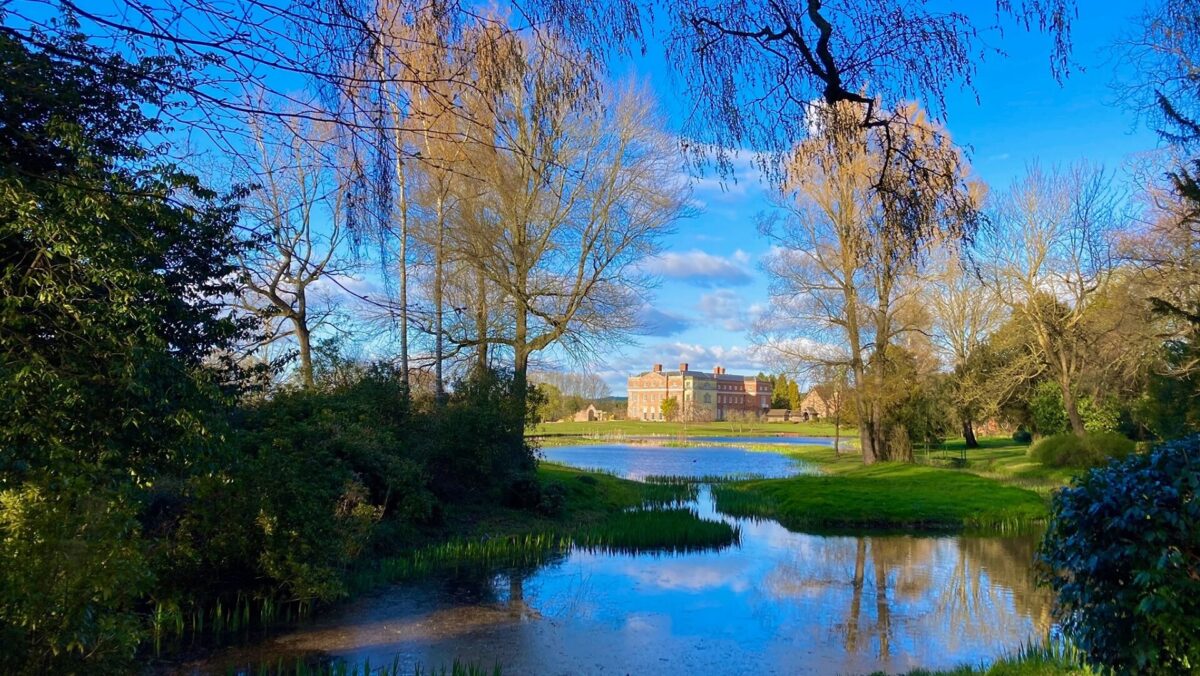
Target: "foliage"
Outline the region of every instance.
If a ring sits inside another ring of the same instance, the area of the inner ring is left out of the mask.
[[[155,548],[171,515],[151,510],[158,487],[208,475],[222,460],[222,389],[237,373],[220,367],[220,359],[245,328],[227,313],[220,299],[235,291],[232,260],[240,247],[234,235],[235,207],[164,162],[146,142],[163,129],[142,112],[163,104],[163,91],[183,77],[179,63],[159,58],[132,62],[72,39],[32,52],[3,32],[0,41],[0,300],[0,535],[0,671],[88,671],[126,668],[142,635],[137,603],[156,581]]]
[[[673,397],[670,397],[663,400],[660,405],[661,412],[663,419],[669,422],[675,422],[679,414],[679,404],[677,399]]]
[[[1200,374],[1189,372],[1178,373],[1189,358],[1188,354],[1191,348],[1179,342],[1171,342],[1165,347],[1167,368],[1171,375],[1153,374],[1148,379],[1146,390],[1134,405],[1133,416],[1134,420],[1145,426],[1159,439],[1175,439],[1200,431],[1200,398],[1194,395],[1200,391]]]
[[[539,422],[548,422],[562,420],[569,418],[579,411],[587,407],[589,401],[577,395],[564,395],[560,389],[551,383],[539,383],[533,386],[540,393],[541,403],[537,408],[537,417]]]
[[[1069,431],[1069,421],[1063,404],[1061,388],[1057,383],[1050,381],[1042,381],[1034,389],[1028,401],[1028,405],[1034,430],[1041,436],[1057,435]],[[1112,400],[1098,401],[1092,396],[1080,396],[1078,400],[1079,413],[1084,423],[1085,429],[1090,432],[1114,432],[1121,428],[1122,414],[1119,404]]]
[[[1044,577],[1057,594],[1063,630],[1094,665],[1123,673],[1177,674],[1195,672],[1200,661],[1200,545],[1200,438],[1190,437],[1088,472],[1054,497],[1051,522],[1040,551]]]
[[[1041,436],[1057,435],[1067,431],[1068,427],[1067,415],[1063,407],[1061,392],[1057,383],[1050,381],[1043,381],[1037,385],[1028,401],[1028,405],[1034,430]]]
[[[429,399],[422,408],[423,428],[414,431],[423,446],[423,462],[429,475],[431,488],[440,499],[459,500],[468,497],[498,499],[504,486],[517,476],[531,472],[535,465],[534,449],[525,441],[524,433],[526,426],[535,423],[535,412],[540,403],[537,390],[531,390],[527,398],[521,395],[522,386],[512,372],[476,368],[454,383],[451,394],[442,406]]]
[[[1063,433],[1041,439],[1029,449],[1030,457],[1048,467],[1083,469],[1102,466],[1111,460],[1123,458],[1134,452],[1136,444],[1122,435],[1114,432],[1095,432],[1081,437],[1071,433]]]
[[[1033,439],[1032,433],[1022,426],[1014,431],[1011,438],[1014,442],[1022,444],[1030,444]]]

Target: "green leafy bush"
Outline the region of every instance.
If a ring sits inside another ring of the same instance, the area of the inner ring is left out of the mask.
[[[1019,427],[1016,431],[1013,432],[1012,437],[1013,441],[1022,444],[1028,444],[1032,442],[1032,433],[1023,427]]]
[[[1056,593],[1062,630],[1094,665],[1119,673],[1173,674],[1194,673],[1200,668],[1200,533],[1200,437],[1191,437],[1086,473],[1054,497],[1051,521],[1040,550],[1043,577]]]
[[[1028,402],[1029,410],[1032,420],[1033,430],[1039,435],[1045,437],[1062,434],[1068,431],[1068,421],[1063,404],[1061,391],[1058,385],[1051,381],[1043,381],[1036,386],[1033,393]]]
[[[1029,453],[1032,458],[1049,467],[1064,468],[1089,468],[1102,466],[1114,458],[1124,458],[1135,451],[1136,443],[1121,435],[1113,432],[1098,432],[1080,436],[1068,433],[1046,437],[1032,446]]]

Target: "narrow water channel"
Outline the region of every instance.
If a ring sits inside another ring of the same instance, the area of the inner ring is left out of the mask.
[[[1049,597],[1035,586],[1030,572],[1036,541],[1031,537],[818,536],[790,532],[777,524],[720,516],[705,488],[696,505],[702,516],[724,519],[741,527],[741,544],[719,550],[671,555],[600,553],[575,549],[541,568],[434,577],[416,583],[393,586],[323,614],[313,623],[274,635],[257,644],[226,650],[186,671],[223,673],[229,668],[318,656],[377,664],[440,665],[459,660],[503,667],[505,674],[849,674],[980,664],[1045,634],[1051,622]],[[629,475],[753,473],[777,476],[804,470],[784,455],[731,449],[658,449],[645,447],[579,446],[547,451],[547,459]]]

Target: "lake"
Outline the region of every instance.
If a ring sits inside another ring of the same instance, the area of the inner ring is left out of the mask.
[[[649,476],[677,475],[690,477],[758,475],[771,478],[783,477],[815,471],[808,465],[780,453],[753,451],[727,446],[702,446],[681,448],[611,444],[555,447],[543,449],[542,453],[546,460],[576,467],[603,471],[630,479],[642,480]],[[720,443],[720,441],[706,440],[692,440],[692,443]]]
[[[741,543],[720,550],[668,555],[599,553],[575,549],[538,568],[440,576],[388,588],[333,609],[313,621],[249,646],[230,649],[185,670],[224,672],[230,667],[320,656],[374,664],[447,665],[457,659],[487,666],[501,664],[505,674],[851,674],[979,664],[1045,635],[1051,624],[1049,596],[1034,584],[1030,569],[1037,541],[1033,537],[820,536],[790,532],[774,522],[730,518],[717,513],[705,488],[695,506],[702,516],[724,519],[741,527]],[[602,469],[634,478],[654,474],[754,473],[776,477],[807,470],[782,454],[721,447],[676,449],[599,445],[546,449],[548,460]]]

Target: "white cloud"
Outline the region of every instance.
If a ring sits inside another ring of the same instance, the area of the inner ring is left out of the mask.
[[[739,345],[730,346],[694,344],[682,342],[669,342],[648,346],[637,359],[639,364],[663,363],[665,368],[674,368],[680,363],[688,363],[691,370],[708,370],[715,366],[720,365],[732,371],[755,373],[768,366],[756,347]]]
[[[728,289],[722,289],[701,295],[697,307],[706,323],[715,324],[728,331],[737,331],[748,328],[748,318],[745,299],[735,291]]]
[[[750,284],[753,280],[750,267],[750,256],[739,249],[729,258],[707,253],[699,250],[693,250],[688,252],[668,252],[655,257],[645,263],[644,267],[648,272],[668,278],[683,281],[701,287],[733,286]]]
[[[662,337],[668,337],[681,333],[691,327],[693,323],[693,319],[667,311],[660,310],[651,305],[644,305],[638,313],[639,334],[647,336]]]

